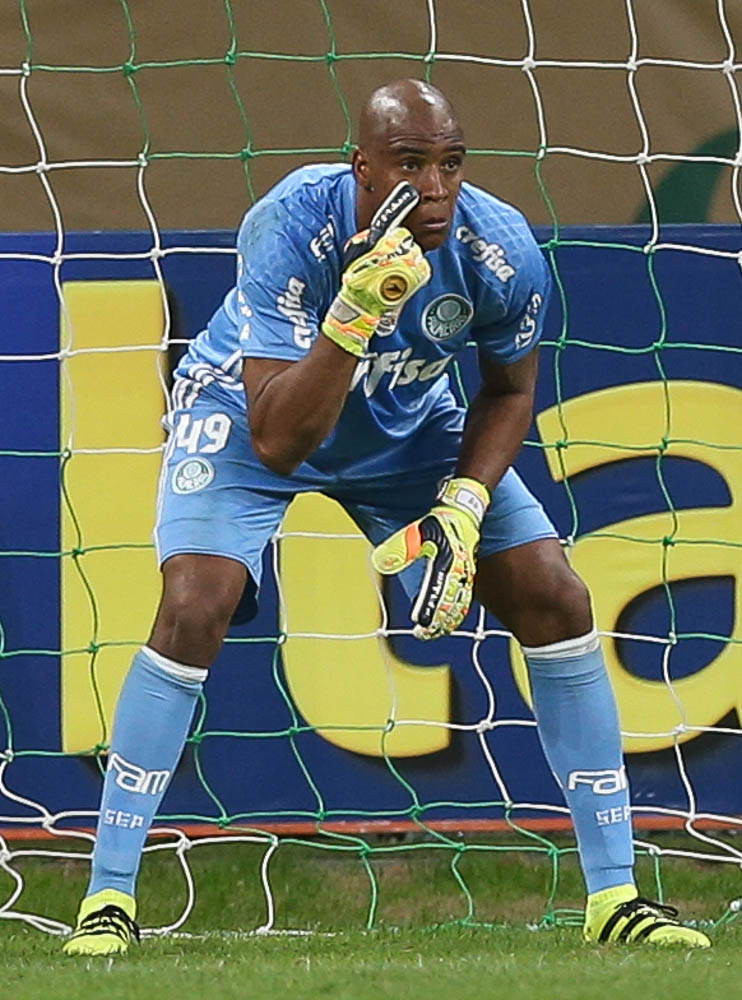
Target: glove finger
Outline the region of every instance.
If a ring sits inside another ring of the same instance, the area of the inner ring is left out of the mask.
[[[419,193],[408,181],[401,181],[389,194],[376,211],[368,228],[352,236],[345,245],[343,255],[344,270],[362,256],[370,251],[388,232],[399,227],[408,214],[415,208],[421,198]]]
[[[413,522],[393,534],[372,551],[372,563],[377,572],[384,574],[395,574],[404,569],[417,559],[421,554],[423,540],[420,533],[419,522]]]
[[[449,635],[457,629],[465,619],[471,605],[470,601],[465,604],[458,605],[451,608],[440,608],[438,613],[434,614],[430,623],[426,627],[416,623],[412,633],[416,638],[424,640],[431,640]]]
[[[420,193],[407,181],[400,181],[392,190],[376,211],[370,223],[369,232],[370,239],[376,241],[384,234],[400,226],[409,213],[414,209],[420,200]]]
[[[440,603],[445,595],[448,574],[453,563],[454,554],[449,540],[439,520],[435,517],[429,515],[419,522],[419,532],[421,540],[421,549],[424,545],[432,554],[427,566],[424,578],[411,613],[411,620],[424,628],[431,625]]]
[[[430,639],[439,637],[455,630],[465,618],[472,602],[474,571],[475,567],[472,556],[455,533],[449,534],[437,516],[429,516],[419,523],[423,546],[434,548],[436,553],[430,562],[421,588],[411,614],[412,620],[417,623],[414,633],[418,638]]]

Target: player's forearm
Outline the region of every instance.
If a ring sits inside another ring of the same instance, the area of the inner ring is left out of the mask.
[[[532,419],[533,397],[532,392],[517,392],[495,395],[483,388],[473,401],[469,409],[456,469],[456,475],[472,478],[493,489],[516,458],[521,448]]]
[[[336,425],[344,404],[358,359],[340,349],[323,337],[319,337],[311,350],[303,360],[288,365],[264,384],[257,398],[250,404],[250,424],[252,444],[260,460],[269,468],[280,475],[291,475],[300,464],[319,447]]]

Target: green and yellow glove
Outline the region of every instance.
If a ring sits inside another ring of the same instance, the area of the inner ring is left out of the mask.
[[[419,194],[408,182],[401,182],[390,194],[374,215],[369,229],[355,235],[347,243],[344,252],[344,268],[341,287],[330,307],[321,326],[323,334],[346,351],[360,357],[366,353],[368,343],[382,318],[392,312],[399,312],[411,296],[429,281],[432,270],[410,232],[399,224],[419,201]]]
[[[475,557],[479,541],[481,524],[490,501],[490,494],[487,488],[476,480],[460,477],[448,481],[438,495],[438,504],[424,517],[399,530],[373,550],[372,559],[375,569],[382,574],[395,574],[410,566],[417,558],[428,558],[428,565],[421,588],[411,611],[411,618],[415,625],[413,633],[418,639],[434,639],[450,633],[461,624],[471,605],[476,564]]]

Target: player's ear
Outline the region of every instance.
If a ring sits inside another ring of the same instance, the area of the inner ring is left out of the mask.
[[[359,185],[367,190],[372,190],[370,174],[370,168],[368,159],[361,149],[356,147],[352,156],[352,167],[355,179]]]

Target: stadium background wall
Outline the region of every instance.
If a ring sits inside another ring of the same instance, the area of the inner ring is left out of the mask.
[[[713,544],[718,537],[739,545],[742,456],[733,438],[742,421],[740,354],[718,350],[735,343],[740,308],[737,260],[665,250],[656,254],[655,277],[666,312],[665,382],[657,378],[656,344],[664,321],[647,269],[646,227],[563,229],[555,256],[569,309],[570,343],[559,347],[563,315],[558,296],[549,311],[534,426],[518,466],[553,515],[562,536],[575,539],[573,558],[594,589],[599,627],[648,636],[682,635],[670,661],[682,712],[661,677],[664,642],[606,641],[625,730],[663,735],[627,738],[634,805],[651,813],[654,803],[687,811],[687,793],[678,773],[673,727],[737,725],[741,645],[695,635],[739,636],[738,548]],[[82,354],[67,359],[60,382],[60,327],[73,322],[76,348],[160,343],[163,304],[148,260],[73,259],[75,254],[134,254],[151,246],[150,233],[68,234],[62,277],[68,317],[62,322],[51,268],[32,259],[4,261],[0,291],[0,354],[18,349],[51,358],[0,365],[0,442],[5,472],[0,482],[0,581],[3,660],[0,742],[16,754],[5,776],[11,789],[32,794],[50,810],[94,810],[101,776],[91,751],[106,738],[90,677],[95,676],[106,719],[134,647],[147,632],[158,587],[150,541],[163,402],[150,351]],[[377,640],[341,641],[292,637],[276,651],[279,617],[275,577],[267,565],[261,611],[253,624],[234,629],[209,682],[203,739],[190,745],[162,810],[181,817],[283,822],[317,817],[316,800],[294,746],[323,797],[328,815],[346,820],[409,818],[410,796],[381,753],[391,754],[397,771],[416,791],[426,819],[498,819],[503,813],[475,732],[409,725],[381,735],[390,711],[389,687]],[[379,623],[378,604],[368,574],[365,543],[286,537],[281,543],[281,574],[290,632],[373,633]],[[399,699],[397,717],[475,723],[487,713],[485,688],[472,668],[472,639],[453,638],[426,645],[402,636],[387,647]],[[499,727],[486,737],[516,802],[562,803],[537,744],[517,657],[503,637],[489,636],[480,649],[480,662],[496,690]],[[734,733],[682,731],[685,768],[701,812],[742,813],[742,788],[728,776],[739,773],[742,749]],[[180,337],[198,332],[233,277],[234,257],[188,252],[167,255],[162,262]],[[666,227],[665,239],[719,251],[736,247],[735,227]],[[332,510],[311,499],[283,529],[348,531]],[[55,244],[51,233],[0,236],[0,253],[49,255]],[[233,233],[165,232],[164,247],[230,248]],[[64,497],[59,494],[59,454],[74,401],[75,455],[64,468]],[[335,621],[323,596],[341,577],[346,600],[342,622]],[[404,626],[408,607],[394,588],[388,592],[392,626]],[[462,363],[462,386],[471,389],[476,379],[472,355]],[[2,799],[0,815],[25,815],[25,805]],[[663,578],[672,583],[676,621],[670,621]],[[144,455],[85,451],[129,447],[152,450]],[[290,691],[298,714],[293,720],[279,685]],[[567,471],[578,520],[560,481]],[[624,534],[646,535],[654,544],[625,541]],[[657,449],[669,432],[673,445]]]
[[[99,161],[94,168],[72,165],[54,172],[54,186],[66,230],[146,229],[147,224],[130,170],[103,161],[130,161],[143,146],[143,117],[151,138],[146,191],[162,229],[234,228],[251,196],[262,192],[290,168],[307,159],[336,158],[336,154],[301,156],[266,154],[289,148],[339,149],[352,138],[328,68],[333,69],[354,127],[361,102],[374,86],[398,76],[423,74],[430,39],[425,2],[394,5],[394,32],[390,37],[389,0],[331,3],[331,33],[318,0],[293,0],[289,3],[233,3],[235,35],[241,55],[230,68],[250,129],[242,121],[225,69],[230,39],[223,0],[135,0],[129,4],[135,35],[134,52],[120,4],[114,0],[35,0],[26,4],[33,43],[29,48],[16,3],[0,5],[0,66],[17,67],[28,58],[35,68],[28,88],[51,162]],[[538,59],[555,62],[537,70],[550,146],[603,151],[620,159],[610,161],[550,152],[542,172],[561,224],[628,223],[642,218],[647,207],[638,169],[619,157],[634,157],[643,144],[626,83],[626,70],[558,66],[559,60],[626,63],[631,43],[624,2],[529,0]],[[432,71],[434,81],[454,99],[471,150],[521,151],[530,155],[471,155],[469,178],[519,205],[534,223],[550,222],[532,164],[540,140],[533,96],[520,62],[529,48],[520,0],[499,0],[488,17],[480,0],[436,3],[438,51]],[[722,72],[645,64],[635,77],[653,152],[733,156],[738,146],[733,107]],[[728,54],[712,0],[634,0],[639,57],[723,63]],[[664,221],[735,221],[736,215],[719,163],[652,162],[649,173]],[[0,231],[51,230],[54,219],[34,173],[5,177],[0,210]],[[2,158],[7,165],[36,163],[37,146],[18,97],[18,78],[0,76],[0,119],[3,123]],[[727,3],[726,16],[733,37],[742,35],[742,6]],[[454,58],[457,53],[514,61],[515,65],[496,66]],[[96,68],[97,72],[52,71],[59,66]],[[130,78],[120,70],[125,62],[138,67]],[[244,161],[239,153],[249,145],[255,155]],[[135,81],[144,117],[132,95]],[[353,58],[379,52],[384,58]]]
[[[58,811],[96,808],[102,758],[94,758],[132,650],[147,632],[158,585],[150,539],[163,401],[153,362],[162,334],[162,299],[154,275],[149,207],[166,246],[204,247],[206,254],[175,252],[160,261],[175,314],[174,337],[195,335],[232,279],[234,229],[250,200],[298,163],[347,154],[361,101],[375,85],[397,76],[430,74],[456,103],[471,149],[469,177],[523,208],[551,250],[565,290],[549,314],[534,430],[518,464],[573,547],[572,556],[593,587],[600,627],[656,637],[657,643],[618,639],[605,644],[620,703],[635,807],[692,808],[676,755],[677,738],[697,811],[740,813],[738,714],[741,616],[739,612],[740,354],[722,349],[738,340],[739,270],[735,257],[713,258],[715,249],[737,250],[738,228],[662,225],[661,240],[701,251],[645,253],[647,207],[636,158],[643,141],[626,82],[631,41],[624,2],[530,0],[549,153],[538,164],[539,118],[522,62],[529,43],[520,0],[487,5],[473,0],[437,1],[435,62],[422,61],[431,43],[427,4],[395,5],[391,38],[388,0],[331,4],[331,29],[317,0],[256,4],[234,0],[231,33],[223,0],[65,0],[26,0],[0,6],[1,233],[0,306],[0,354],[34,356],[0,366],[0,749],[13,748],[3,775],[9,790]],[[281,542],[281,570],[291,635],[279,650],[275,576],[268,571],[260,616],[249,628],[234,631],[207,689],[206,716],[164,803],[167,813],[205,818],[317,819],[317,801],[293,751],[296,747],[334,816],[411,817],[409,792],[379,754],[383,746],[418,796],[426,818],[502,815],[476,732],[402,725],[381,737],[389,706],[385,669],[390,668],[399,699],[397,717],[464,721],[472,727],[489,709],[466,637],[425,646],[399,637],[380,662],[376,639],[347,642],[297,638],[293,632],[372,631],[379,622],[360,541],[331,543],[289,536]],[[729,53],[712,0],[633,0],[639,59],[693,60],[695,67],[643,63],[634,78],[653,153],[667,154],[647,165],[661,223],[738,223],[729,180],[740,136],[722,65]],[[486,735],[515,801],[561,803],[536,742],[522,667],[503,637],[489,636],[480,648],[482,668],[496,686],[498,728]],[[346,531],[334,511],[310,500],[287,526]],[[341,571],[351,600],[339,624],[317,598]],[[45,148],[54,199],[44,193],[37,140],[18,94],[26,87]],[[65,320],[55,285],[54,203],[59,209]],[[669,661],[682,710],[661,680],[669,632],[681,635]],[[742,36],[742,7],[728,3],[725,15],[734,38]],[[70,322],[76,348],[107,350],[57,357]],[[31,807],[0,795],[0,816],[27,815]],[[405,625],[406,605],[390,589],[392,624]],[[62,462],[65,504],[58,461],[74,420],[74,456]],[[463,360],[461,382],[471,390],[475,377],[471,357]],[[292,695],[299,714],[293,719],[276,680]],[[644,533],[655,541],[637,545],[615,536]],[[540,175],[562,228],[555,234]],[[146,200],[136,185],[144,148]],[[94,260],[88,255],[106,252],[143,259]],[[428,806],[452,797],[470,808]],[[24,61],[33,67],[26,81],[17,74]]]

